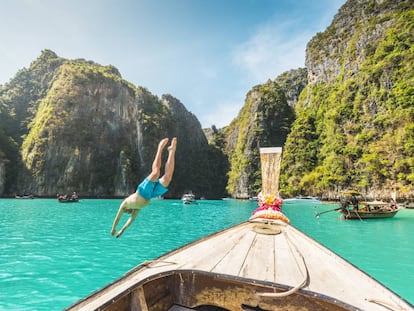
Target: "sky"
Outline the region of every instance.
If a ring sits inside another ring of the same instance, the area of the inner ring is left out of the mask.
[[[325,30],[346,0],[0,0],[0,85],[8,82],[20,69],[27,68],[46,48],[54,51],[58,56],[69,59],[83,58],[104,65],[113,65],[119,70],[123,78],[137,86],[145,87],[154,95],[170,94],[182,102],[186,108],[196,116],[203,127],[215,126],[220,128],[229,124],[237,115],[244,103],[247,92],[255,85],[262,84],[288,70],[305,66],[306,45],[315,34]]]

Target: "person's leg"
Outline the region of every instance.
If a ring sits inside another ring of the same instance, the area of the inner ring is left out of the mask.
[[[160,171],[162,163],[162,153],[164,148],[167,144],[168,142],[168,138],[163,138],[159,143],[156,155],[153,162],[152,166],[152,170],[149,176],[148,177],[149,180],[153,182],[157,181],[160,175]]]
[[[131,215],[128,219],[124,225],[119,231],[116,235],[116,238],[119,238],[123,233],[131,224],[134,221],[138,214],[140,210],[134,210]]]
[[[160,182],[164,187],[168,187],[172,179],[174,171],[175,163],[175,157],[176,145],[177,141],[175,137],[174,137],[171,142],[170,146],[168,148],[168,153],[169,151],[167,162],[166,162],[164,175],[160,178]]]

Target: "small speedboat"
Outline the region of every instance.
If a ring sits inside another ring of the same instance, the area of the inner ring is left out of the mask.
[[[22,195],[15,195],[15,198],[18,199],[34,199],[34,196],[31,194],[24,194]]]
[[[73,194],[69,196],[70,195],[59,195],[58,193],[57,198],[59,203],[74,203],[79,202],[79,198],[76,192],[73,193]]]
[[[288,198],[283,200],[283,203],[286,204],[291,204],[308,203],[312,203],[317,204],[321,203],[319,199],[320,198],[309,196],[299,196],[301,197]]]
[[[194,194],[192,193],[187,193],[183,195],[182,198],[181,198],[184,204],[191,204],[196,203],[196,199]]]

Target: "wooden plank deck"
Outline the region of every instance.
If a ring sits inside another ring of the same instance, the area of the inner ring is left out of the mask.
[[[75,306],[71,310],[94,310],[104,303],[112,300],[152,275],[174,270],[193,270],[202,271],[239,278],[264,281],[277,284],[282,284],[289,288],[293,288],[305,280],[305,284],[302,289],[335,298],[364,310],[389,310],[367,300],[385,301],[395,307],[394,310],[413,310],[410,306],[396,295],[391,295],[387,289],[350,264],[293,227],[277,221],[272,224],[266,225],[259,223],[247,222],[207,237],[167,254],[132,271],[123,278],[117,281]],[[261,232],[267,227],[269,232]]]

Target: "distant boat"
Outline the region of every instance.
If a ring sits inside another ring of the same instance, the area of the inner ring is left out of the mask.
[[[230,200],[235,200],[231,197],[223,197],[222,200],[227,200],[225,201]]]
[[[196,203],[196,199],[194,194],[192,193],[187,193],[183,195],[182,198],[181,198],[184,204],[191,204]]]
[[[403,208],[408,209],[414,209],[414,202],[407,202],[403,204],[402,203]]]
[[[34,199],[34,196],[31,194],[24,194],[22,195],[15,195],[15,198],[18,199]]]
[[[68,197],[70,198],[58,198],[58,202],[63,203],[72,203],[79,202],[79,199],[78,198],[74,198]]]
[[[76,192],[72,192],[74,193],[70,196],[66,195],[59,195],[58,193],[57,198],[59,203],[74,203],[79,202],[79,198]]]
[[[389,203],[380,201],[372,201],[368,202],[362,202],[358,205],[358,209],[351,205],[348,205],[341,207],[340,211],[345,219],[370,219],[387,218],[391,218],[395,216],[399,212],[400,208],[394,206]]]
[[[372,201],[359,201],[360,194],[356,191],[346,191],[342,200],[340,207],[338,209],[345,219],[353,220],[360,219],[370,219],[387,218],[391,218],[395,216],[400,210],[395,201],[390,203],[376,200]]]
[[[284,199],[283,198],[283,203],[286,204],[306,203],[320,203],[320,202],[319,198],[311,196],[299,196],[299,197]]]

